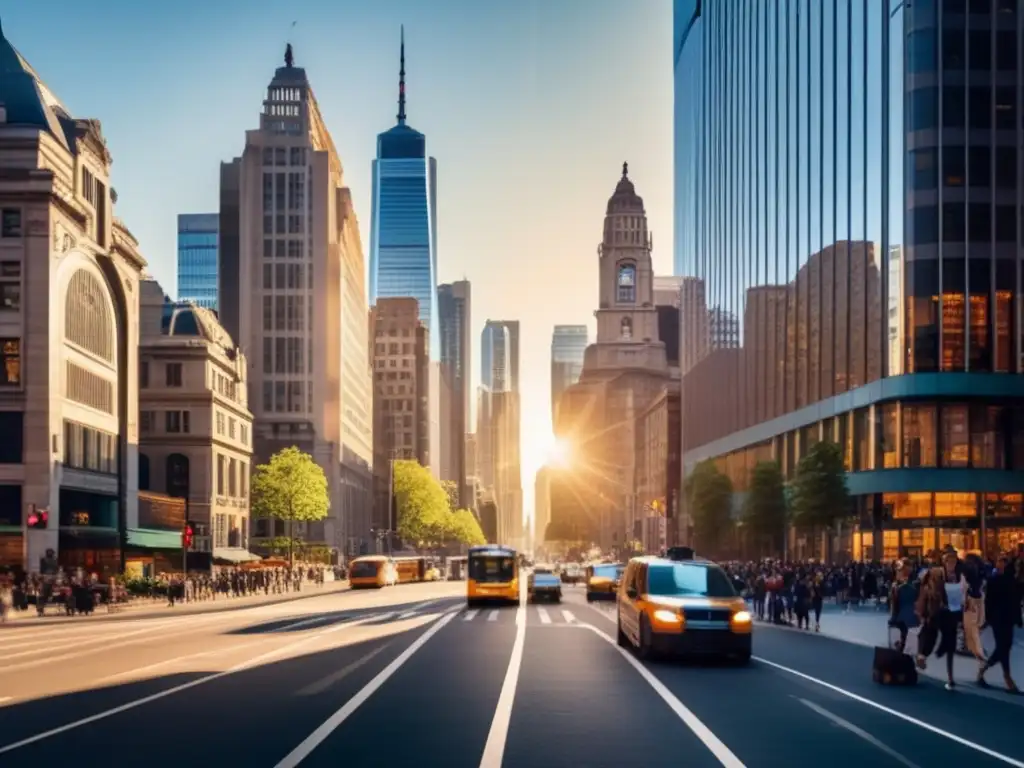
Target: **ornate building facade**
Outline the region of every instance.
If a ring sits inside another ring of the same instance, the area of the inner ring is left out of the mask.
[[[137,473],[137,415],[138,284],[145,263],[131,234],[114,215],[115,194],[110,185],[111,158],[98,121],[74,117],[0,31],[0,321],[0,430],[5,435],[0,453],[0,564],[38,570],[50,549],[62,566],[104,574],[121,572],[128,549],[142,545],[138,538]],[[28,529],[29,515],[38,520],[45,509],[47,523]]]

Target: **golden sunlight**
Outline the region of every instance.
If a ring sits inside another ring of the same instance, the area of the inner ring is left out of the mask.
[[[554,438],[548,447],[547,454],[547,463],[552,466],[564,468],[568,467],[571,463],[572,459],[572,448],[570,443],[564,439]]]

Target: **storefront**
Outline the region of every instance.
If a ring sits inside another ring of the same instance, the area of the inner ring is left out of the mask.
[[[892,560],[901,557],[923,557],[952,546],[963,552],[979,552],[987,556],[1017,550],[1024,542],[1024,494],[986,494],[955,492],[944,493],[913,492],[876,494],[863,500],[852,543],[854,560],[873,559]],[[876,505],[878,510],[880,545],[876,547],[875,513]]]
[[[61,488],[60,493],[59,520],[58,561],[65,571],[72,571],[80,567],[88,573],[107,578],[118,575],[121,569],[120,538],[118,524],[118,499],[114,496],[73,489]]]
[[[153,578],[162,573],[181,573],[183,562],[181,530],[139,529],[128,529],[125,559],[125,573],[128,578]]]

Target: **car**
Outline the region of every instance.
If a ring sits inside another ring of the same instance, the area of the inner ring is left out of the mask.
[[[528,579],[528,602],[535,603],[545,600],[560,604],[562,593],[562,583],[552,569],[539,567],[533,570]]]
[[[571,563],[564,565],[561,574],[561,579],[563,583],[575,585],[583,581],[584,576],[583,571],[580,565],[576,563]]]
[[[595,563],[586,568],[586,598],[589,603],[598,600],[615,600],[622,574],[626,566],[620,563]]]
[[[729,657],[742,664],[749,663],[752,653],[753,623],[745,603],[725,570],[713,562],[694,556],[692,551],[676,554],[670,550],[669,557],[637,557],[630,560],[623,574],[617,597],[617,640],[620,647],[633,649],[641,659],[672,655]]]

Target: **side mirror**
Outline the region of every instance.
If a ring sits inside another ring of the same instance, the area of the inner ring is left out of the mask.
[[[638,593],[636,587],[627,587],[626,594],[629,599],[634,600],[638,597]]]

